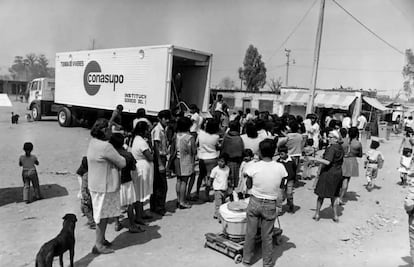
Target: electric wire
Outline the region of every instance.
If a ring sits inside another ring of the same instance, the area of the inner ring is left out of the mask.
[[[334,3],[346,13],[359,24],[376,37],[387,45],[394,50],[399,53],[403,55],[404,55],[404,52],[400,50],[385,40],[368,27],[357,18],[354,16],[347,10],[335,0],[332,0]]]
[[[401,70],[382,70],[376,69],[378,70],[373,69],[369,69],[353,68],[347,68],[329,67],[319,67],[320,70],[337,71],[341,71],[360,72],[371,72],[390,73],[401,73]],[[295,64],[297,65],[292,65],[293,68],[312,68],[312,66],[310,65],[301,65]]]
[[[306,12],[302,18],[298,23],[293,29],[287,37],[275,51],[269,58],[268,61],[270,61],[277,52],[279,52],[282,47],[287,43],[290,38],[296,31],[303,22],[315,5],[318,0],[315,0],[308,10]]]

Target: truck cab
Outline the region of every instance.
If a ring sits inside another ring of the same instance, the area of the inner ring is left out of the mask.
[[[52,111],[52,105],[54,104],[55,90],[55,80],[51,78],[37,78],[33,80],[28,84],[29,95],[28,104],[28,109],[31,110],[33,120],[40,120],[43,115],[47,116],[56,115],[56,111]]]

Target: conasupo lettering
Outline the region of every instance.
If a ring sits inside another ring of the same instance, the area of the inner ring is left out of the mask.
[[[89,73],[88,76],[88,82],[91,83],[123,83],[124,79],[124,77],[121,73],[121,75],[113,74],[109,74],[93,73]]]

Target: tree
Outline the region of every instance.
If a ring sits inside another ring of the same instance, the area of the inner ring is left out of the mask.
[[[406,60],[406,64],[403,68],[403,69],[402,73],[405,80],[404,79],[403,86],[403,90],[408,99],[409,98],[410,98],[412,94],[412,91],[414,79],[414,55],[411,49],[407,49],[405,52]]]
[[[264,63],[261,58],[262,58],[257,49],[252,45],[250,45],[247,50],[245,56],[243,63],[243,67],[240,67],[238,71],[240,79],[243,80],[247,91],[257,91],[261,88],[266,84],[266,68]]]
[[[41,77],[54,77],[55,72],[53,68],[48,67],[49,62],[47,58],[43,54],[37,55],[33,53],[28,53],[24,59],[22,56],[16,56],[12,65],[9,70],[13,79],[24,80],[30,80]]]
[[[274,93],[280,94],[281,90],[280,89],[283,83],[281,77],[280,77],[276,80],[275,78],[271,78],[269,84],[268,84],[271,91],[276,92]]]
[[[45,56],[46,55],[42,54],[38,56],[37,61],[36,74],[40,77],[49,77],[48,66],[49,62]]]
[[[221,87],[225,89],[233,89],[235,86],[235,84],[233,80],[229,77],[225,77],[221,80],[220,84],[220,88]]]
[[[9,72],[10,72],[13,79],[23,79],[23,77],[25,73],[25,65],[23,59],[23,57],[19,56],[15,56],[12,66],[9,68]]]

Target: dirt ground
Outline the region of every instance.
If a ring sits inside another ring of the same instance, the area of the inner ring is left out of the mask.
[[[113,224],[107,229],[107,239],[112,242],[116,252],[112,254],[95,256],[91,252],[95,236],[94,232],[85,226],[86,218],[81,216],[77,195],[78,185],[75,173],[82,157],[86,152],[88,142],[90,138],[89,130],[81,128],[61,128],[54,117],[38,122],[27,122],[23,116],[27,112],[24,104],[13,101],[13,108],[0,108],[1,171],[0,178],[0,266],[34,266],[34,258],[42,244],[57,235],[61,228],[63,214],[75,213],[78,217],[76,233],[75,266],[209,266],[231,266],[235,265],[232,259],[209,248],[204,248],[205,233],[211,232],[215,233],[220,232],[222,226],[213,219],[213,203],[197,203],[189,210],[175,210],[175,179],[169,179],[168,205],[170,212],[162,218],[156,216],[146,228],[146,232],[139,234],[131,234],[124,230],[115,233]],[[331,220],[331,211],[327,200],[324,204],[320,222],[315,222],[312,218],[317,199],[311,189],[312,181],[301,181],[296,189],[294,197],[298,209],[295,214],[285,214],[279,218],[283,229],[282,244],[274,247],[275,266],[308,266],[312,267],[331,266],[369,266],[382,267],[397,266],[401,267],[410,266],[407,218],[403,208],[403,201],[407,190],[398,185],[399,177],[397,170],[399,159],[397,151],[401,137],[391,136],[390,140],[382,143],[380,149],[385,155],[385,166],[380,172],[377,181],[379,187],[371,192],[366,191],[364,185],[367,181],[362,176],[351,179],[347,204],[340,209],[340,222],[336,223]],[[34,153],[38,156],[40,163],[38,170],[41,187],[45,199],[28,204],[22,203],[22,189],[21,170],[18,165],[18,157],[23,153],[22,146],[27,140],[34,143]],[[21,115],[20,124],[11,126],[10,119],[10,111],[15,111]],[[260,248],[258,248],[253,266],[262,266]],[[69,262],[68,252],[64,257],[65,267]],[[363,174],[362,163],[360,173]]]

